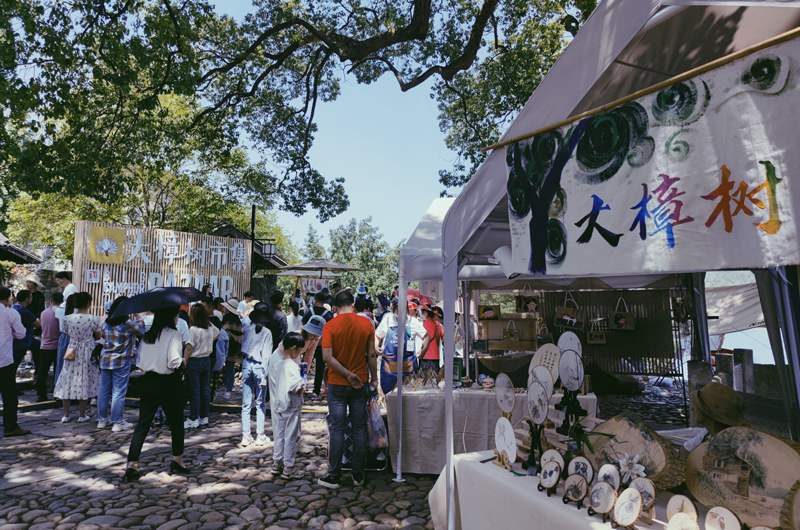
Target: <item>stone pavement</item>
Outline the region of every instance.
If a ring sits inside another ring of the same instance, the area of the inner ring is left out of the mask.
[[[61,410],[54,409],[21,413],[20,424],[35,434],[20,438],[0,439],[0,527],[4,530],[96,530],[103,528],[206,530],[239,529],[312,529],[335,530],[351,528],[420,530],[433,528],[427,498],[436,476],[408,475],[405,483],[394,483],[387,472],[367,472],[365,485],[356,488],[345,474],[344,485],[336,491],[316,485],[316,478],[327,473],[327,430],[323,419],[303,419],[303,437],[296,462],[307,472],[303,478],[289,482],[271,474],[272,444],[239,448],[241,426],[238,414],[211,413],[211,427],[187,432],[184,459],[193,472],[187,476],[170,476],[167,471],[171,456],[168,428],[153,426],[139,462],[143,475],[138,483],[123,484],[121,480],[132,431],[117,433],[96,429],[96,408],[88,408],[94,422],[76,423],[77,410],[70,423],[60,424]],[[137,409],[125,410],[129,420],[136,419]],[[271,436],[271,424],[267,422],[267,434]]]

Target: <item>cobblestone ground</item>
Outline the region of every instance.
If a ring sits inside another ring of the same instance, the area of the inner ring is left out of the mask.
[[[436,476],[407,476],[406,483],[394,483],[387,472],[367,472],[365,485],[356,488],[346,474],[341,489],[329,490],[316,484],[316,478],[327,473],[327,430],[323,419],[304,419],[302,439],[297,461],[305,471],[304,478],[288,482],[271,473],[272,445],[239,447],[241,426],[238,414],[211,413],[211,427],[187,432],[184,460],[192,470],[189,476],[171,476],[167,473],[171,452],[167,427],[152,428],[139,462],[143,475],[138,483],[123,484],[121,480],[132,431],[117,433],[96,429],[96,408],[88,408],[94,421],[78,424],[75,411],[71,422],[62,425],[60,409],[21,413],[20,423],[35,434],[21,438],[0,439],[0,527],[4,530],[96,530],[102,528],[209,530],[236,529],[312,529],[335,530],[353,528],[382,529],[433,529],[427,498]],[[128,420],[136,420],[137,409],[126,409]],[[271,425],[267,422],[267,434],[271,436]]]
[[[672,387],[658,386],[648,384],[640,395],[598,395],[599,418],[608,419],[624,411],[632,411],[637,413],[649,424],[657,429],[672,429],[685,427],[685,422],[688,411],[683,392],[684,387],[681,383]]]

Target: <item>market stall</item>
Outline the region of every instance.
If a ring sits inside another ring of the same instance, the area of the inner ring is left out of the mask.
[[[484,278],[497,281],[629,276],[647,274],[689,274],[703,359],[709,356],[702,270],[754,269],[775,360],[783,375],[780,382],[792,418],[791,433],[797,438],[800,365],[795,316],[799,306],[797,268],[800,261],[795,213],[800,202],[800,187],[786,178],[799,167],[795,127],[800,106],[797,90],[789,85],[800,56],[798,32],[782,34],[800,25],[800,2],[744,2],[607,0],[601,3],[531,98],[512,126],[447,212],[442,232],[445,327],[452,326],[459,284],[481,267]],[[781,478],[771,477],[779,485],[768,494],[777,497],[769,507],[756,492],[766,487],[760,482],[734,492],[748,500],[739,505],[717,496],[720,510],[738,510],[736,517],[754,528],[759,508],[766,526],[777,527],[781,503],[791,513],[794,488]],[[444,469],[446,528],[456,528],[456,513],[465,514],[463,502],[456,503],[452,452]],[[488,476],[480,489],[513,499],[519,478],[495,466],[503,478],[494,484]],[[445,448],[453,448],[453,390],[445,387]],[[453,341],[445,337],[445,380],[451,380]],[[707,459],[695,466],[726,465],[724,460]],[[557,513],[537,514],[537,518],[558,519],[564,507]],[[508,466],[500,451],[496,456],[499,465]],[[567,501],[568,486],[558,492]],[[509,504],[494,503],[500,512]]]

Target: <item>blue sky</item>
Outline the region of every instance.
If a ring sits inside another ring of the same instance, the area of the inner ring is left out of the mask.
[[[370,85],[358,85],[352,77],[343,82],[340,96],[335,102],[318,104],[315,119],[319,127],[310,156],[311,164],[327,178],[343,177],[351,205],[347,211],[324,224],[317,220],[313,211],[299,218],[286,212],[278,212],[278,220],[292,236],[298,246],[302,245],[309,223],[323,236],[326,247],[330,229],[338,227],[354,217],[359,220],[371,216],[389,244],[394,245],[409,237],[432,201],[438,197],[443,188],[438,181],[438,170],[450,168],[456,155],[444,145],[444,135],[438,128],[438,111],[436,101],[430,98],[430,82],[405,93],[401,92],[395,80],[384,75],[379,81]],[[250,0],[229,0],[218,4],[218,10],[239,19],[253,8]]]

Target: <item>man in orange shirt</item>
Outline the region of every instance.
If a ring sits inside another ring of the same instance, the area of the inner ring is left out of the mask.
[[[366,455],[367,435],[366,423],[368,394],[366,384],[371,381],[372,386],[377,390],[377,358],[374,342],[374,327],[370,321],[356,314],[353,295],[347,291],[340,291],[334,300],[338,315],[325,325],[321,339],[323,358],[329,368],[328,389],[328,404],[330,419],[330,472],[318,480],[318,484],[335,489],[341,486],[342,460],[344,449],[344,430],[348,418],[352,426],[354,451],[352,466],[353,485],[359,486],[365,482],[363,469]]]

